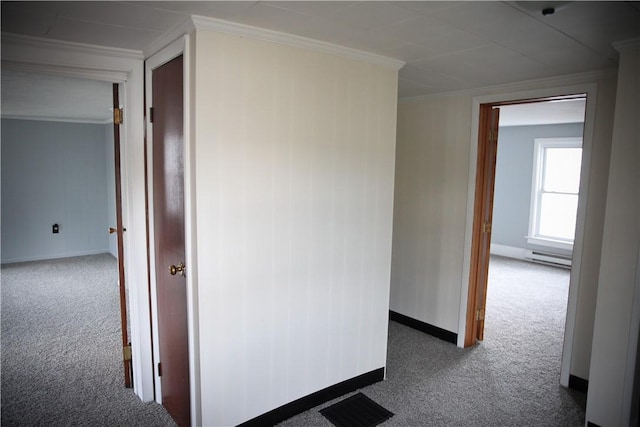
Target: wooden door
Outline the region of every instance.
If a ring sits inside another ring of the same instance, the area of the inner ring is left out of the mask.
[[[480,109],[478,154],[474,211],[470,276],[470,282],[468,298],[467,318],[464,347],[472,346],[478,340],[482,340],[484,332],[484,319],[487,291],[488,271],[489,267],[495,173],[497,150],[499,114],[499,108],[489,104],[481,104]]]
[[[122,203],[120,155],[120,126],[122,122],[122,113],[119,102],[119,84],[113,83],[113,107],[114,115],[113,119],[114,133],[115,196],[116,220],[116,228],[110,228],[109,233],[117,233],[117,244],[120,304],[122,341],[123,350],[124,378],[125,387],[129,388],[133,387],[133,376],[131,360],[131,348],[128,335],[127,312],[125,277],[123,234],[125,230],[123,226],[122,211]]]
[[[186,280],[184,226],[183,121],[183,57],[180,56],[153,70],[152,74],[153,176],[153,206],[158,322],[159,355],[158,372],[161,381],[162,403],[179,426],[190,426],[190,401]]]

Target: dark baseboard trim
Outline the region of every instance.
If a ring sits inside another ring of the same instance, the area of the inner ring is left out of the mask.
[[[600,426],[596,424],[589,421],[587,423],[587,427],[600,427]]]
[[[457,345],[457,334],[418,320],[390,310],[389,313],[389,319],[426,333],[453,344]]]
[[[588,385],[589,381],[579,377],[572,375],[570,375],[569,380],[569,385],[568,383],[569,388],[574,389],[580,391],[587,392],[588,390]]]
[[[335,398],[383,380],[384,378],[384,368],[380,368],[347,380],[301,398],[240,424],[239,427],[255,427],[272,426],[294,416]]]

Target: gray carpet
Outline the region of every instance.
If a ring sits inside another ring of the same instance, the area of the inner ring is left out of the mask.
[[[1,314],[1,426],[32,426],[36,425],[75,426],[170,426],[175,425],[164,409],[157,403],[142,403],[130,388],[125,390],[121,359],[121,343],[116,261],[110,254],[85,257],[2,265]]]
[[[565,314],[568,291],[569,271],[561,269],[496,257],[491,262],[484,342],[470,349],[461,349],[451,344],[394,322],[390,322],[388,354],[387,379],[360,391],[396,415],[381,426],[584,426],[585,393],[562,388],[559,384],[559,375]],[[331,426],[330,422],[319,414],[319,410],[346,397],[346,395],[283,422],[280,426]]]
[[[566,270],[494,257],[491,264],[485,335],[485,341],[471,349],[463,349],[394,322],[390,322],[387,380],[362,389],[363,393],[395,414],[384,426],[584,426],[585,394],[559,387],[559,370],[569,274]],[[117,274],[114,260],[109,254],[71,259],[6,265],[2,266],[2,391],[2,426],[56,425],[117,426],[169,426],[175,425],[160,405],[140,402],[133,392],[123,387],[119,328]],[[348,396],[344,396],[285,421],[281,426],[332,426],[318,411]]]

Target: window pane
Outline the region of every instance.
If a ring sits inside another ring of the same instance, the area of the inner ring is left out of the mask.
[[[565,240],[573,241],[575,232],[578,196],[577,195],[555,194],[544,193],[541,198],[541,204],[539,224],[539,236]]]
[[[543,190],[553,192],[573,193],[577,194],[579,189],[582,148],[545,148],[545,167],[543,185]]]

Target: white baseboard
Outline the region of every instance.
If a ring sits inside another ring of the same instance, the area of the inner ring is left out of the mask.
[[[24,257],[2,260],[1,264],[17,263],[24,262],[37,261],[54,259],[74,257],[82,256],[95,255],[100,254],[109,253],[109,248],[104,249],[100,250],[87,251],[71,252],[60,254],[49,255],[29,257]]]
[[[526,256],[526,249],[522,248],[508,246],[506,245],[495,244],[491,243],[490,248],[490,254],[495,255],[516,259],[525,260]]]

